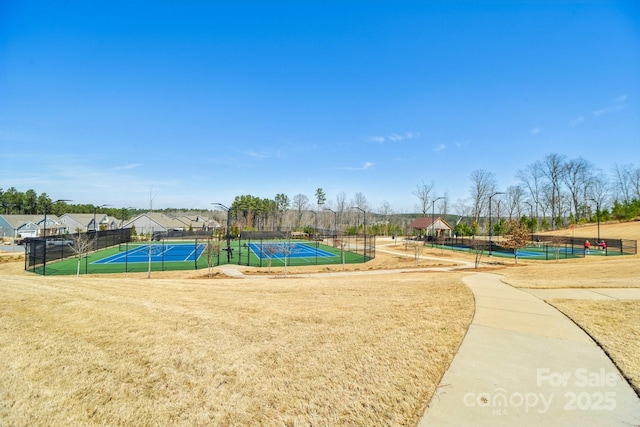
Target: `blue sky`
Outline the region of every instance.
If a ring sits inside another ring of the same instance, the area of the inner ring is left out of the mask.
[[[211,202],[230,204],[241,193],[272,199],[277,193],[307,195],[311,201],[320,186],[332,202],[340,191],[350,197],[360,191],[375,211],[385,200],[395,211],[414,211],[418,201],[413,193],[421,182],[435,182],[434,196],[448,193],[451,205],[468,196],[472,169],[493,171],[502,189],[517,182],[515,172],[551,153],[584,158],[608,174],[615,164],[640,164],[640,1],[537,2],[529,1],[454,2],[356,1],[293,2],[195,1],[93,1],[43,2],[0,1],[0,188],[30,189],[76,203],[147,208],[151,192],[155,207],[211,208]]]

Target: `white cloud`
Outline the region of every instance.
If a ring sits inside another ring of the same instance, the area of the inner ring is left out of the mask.
[[[137,168],[143,165],[139,163],[132,163],[122,166],[117,166],[112,169],[115,170],[129,170]]]
[[[580,116],[576,118],[569,121],[569,123],[571,126],[575,126],[579,124],[584,122],[585,120],[584,116]]]
[[[336,169],[340,170],[353,171],[357,171],[366,170],[375,166],[375,163],[369,162],[364,162],[362,166],[358,167],[339,167]]]
[[[371,136],[367,138],[368,141],[373,142],[380,143],[384,143],[386,139],[382,136]]]
[[[533,135],[536,135],[541,132],[541,129],[537,127],[536,128],[532,128],[530,132],[532,136]]]
[[[388,139],[394,142],[399,142],[404,140],[408,140],[418,138],[421,134],[417,132],[405,132],[401,134],[392,133],[394,134],[389,135]]]
[[[435,152],[440,152],[446,150],[446,145],[441,143],[432,150]]]
[[[259,159],[272,157],[269,155],[264,153],[260,153],[253,151],[249,151],[245,152],[245,154],[250,157]]]
[[[621,110],[626,107],[626,102],[628,98],[627,95],[621,95],[614,100],[614,104],[598,110],[592,112],[597,117],[606,114],[612,113]]]
[[[404,132],[402,133],[393,133],[389,135],[385,136],[370,136],[366,138],[367,141],[379,143],[383,143],[387,141],[396,142],[401,142],[401,141],[414,139],[420,137],[420,132]]]

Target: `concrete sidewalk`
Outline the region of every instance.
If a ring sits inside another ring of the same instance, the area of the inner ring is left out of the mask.
[[[640,426],[640,400],[604,352],[578,327],[558,311],[531,293],[503,284],[498,274],[480,273],[464,278],[465,282],[473,292],[476,300],[476,313],[465,338],[449,369],[445,374],[428,408],[418,426]]]

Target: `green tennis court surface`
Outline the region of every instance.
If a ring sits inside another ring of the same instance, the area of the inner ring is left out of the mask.
[[[259,267],[273,267],[286,266],[295,266],[361,263],[367,261],[362,254],[342,250],[317,242],[298,241],[294,242],[270,241],[261,242],[237,240],[231,242],[231,251],[227,252],[226,241],[211,241],[211,247],[205,239],[196,242],[170,241],[159,243],[135,243],[123,244],[91,253],[80,260],[80,274],[92,274],[138,272],[159,271],[207,269],[209,265],[214,266],[230,264]],[[47,263],[46,269],[47,275],[76,275],[78,267],[78,258],[74,257],[60,261]]]

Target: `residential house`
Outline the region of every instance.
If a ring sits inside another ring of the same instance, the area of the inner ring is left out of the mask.
[[[221,227],[220,223],[212,219],[200,215],[190,216],[186,215],[179,218],[179,219],[187,224],[187,229],[190,229],[194,231],[205,231],[214,230]]]
[[[137,234],[151,234],[166,233],[170,231],[183,231],[188,230],[189,226],[186,222],[179,219],[173,218],[159,212],[146,212],[135,217],[124,223],[124,228],[132,228],[134,225]]]
[[[84,232],[98,230],[104,230],[119,229],[121,225],[121,221],[104,213],[95,213],[95,217],[93,213],[82,213],[80,214],[72,213],[61,215],[60,220],[67,225],[70,232]]]
[[[44,223],[45,217],[42,215],[30,215],[12,214],[10,215],[0,215],[0,234],[3,237],[22,238],[33,237],[41,237],[45,235],[56,235],[68,233],[68,228],[56,215],[46,215],[46,228]]]

